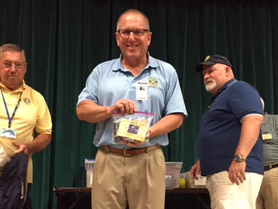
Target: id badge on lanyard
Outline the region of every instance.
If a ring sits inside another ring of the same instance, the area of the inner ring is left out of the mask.
[[[147,82],[138,81],[137,83],[136,92],[136,99],[139,100],[147,100],[148,86]]]
[[[8,128],[2,128],[1,131],[1,137],[13,139],[16,139],[16,130],[11,128],[11,123],[13,119],[19,105],[21,100],[22,92],[21,93],[18,101],[13,112],[12,116],[10,117],[6,102],[3,94],[2,89],[1,91],[3,102],[5,107],[8,120]]]
[[[16,130],[15,129],[7,128],[2,128],[1,131],[1,137],[5,138],[9,138],[14,139],[16,138]]]

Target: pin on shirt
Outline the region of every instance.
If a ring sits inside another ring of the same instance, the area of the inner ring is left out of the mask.
[[[262,134],[262,140],[268,140],[272,139],[272,134],[270,133],[266,133],[268,134]]]

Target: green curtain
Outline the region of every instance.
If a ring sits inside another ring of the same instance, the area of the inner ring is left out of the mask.
[[[78,95],[84,87],[87,77],[98,63],[114,58],[118,58],[120,53],[115,41],[115,31],[117,18],[125,9],[136,8],[143,12],[149,17],[151,29],[153,33],[151,45],[148,50],[152,56],[170,63],[176,68],[179,78],[189,116],[185,120],[181,128],[169,134],[170,138],[170,145],[163,148],[166,161],[183,161],[182,171],[188,171],[196,160],[195,141],[198,131],[198,122],[201,116],[210,100],[210,96],[204,89],[201,75],[194,72],[195,63],[202,61],[209,54],[217,53],[227,56],[231,61],[236,78],[248,82],[257,88],[265,101],[266,110],[269,114],[278,112],[278,100],[277,96],[278,85],[275,81],[278,76],[278,4],[273,1],[231,1],[205,1],[159,0],[155,1],[141,0],[11,0],[0,0],[0,44],[9,43],[16,43],[26,51],[28,66],[25,82],[44,95],[51,112],[53,123],[53,135],[51,144],[46,150],[33,156],[34,162],[34,183],[32,187],[31,196],[34,208],[55,208],[56,199],[52,191],[52,187],[74,186],[78,187],[85,186],[85,177],[84,158],[94,158],[97,150],[92,143],[94,132],[94,125],[78,121],[75,110]]]

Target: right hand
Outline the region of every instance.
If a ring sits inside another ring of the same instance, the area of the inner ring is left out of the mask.
[[[136,102],[134,102],[130,100],[125,99],[122,99],[118,100],[113,106],[112,105],[110,109],[112,114],[116,113],[127,114],[134,114],[137,110],[135,103]]]
[[[23,144],[19,144],[15,142],[12,142],[12,143],[17,149],[14,153],[14,154],[18,154],[22,152],[24,152],[27,156],[31,156],[32,154],[30,151],[30,149],[27,145]]]
[[[200,162],[198,159],[197,162],[191,167],[190,172],[191,176],[193,179],[198,180],[198,179],[197,175],[200,174]]]

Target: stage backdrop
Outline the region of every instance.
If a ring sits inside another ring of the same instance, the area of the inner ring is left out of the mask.
[[[202,114],[206,109],[211,97],[204,89],[201,76],[194,72],[194,65],[198,62],[204,60],[207,55],[217,53],[227,56],[231,61],[236,78],[248,82],[257,88],[266,102],[266,112],[271,113],[277,113],[278,105],[277,91],[278,63],[278,5],[270,1],[243,3],[234,0],[229,3],[222,1],[211,1],[159,0],[155,1],[145,0],[16,0],[0,0],[0,44],[9,43],[16,43],[26,51],[28,66],[25,82],[44,95],[51,112],[53,123],[53,135],[51,144],[46,150],[33,156],[34,162],[34,184],[32,188],[31,197],[35,209],[55,208],[56,198],[52,192],[52,186],[85,186],[85,177],[84,158],[94,158],[96,150],[92,143],[94,132],[94,125],[78,121],[75,110],[78,95],[84,87],[86,79],[96,65],[101,62],[119,57],[120,53],[115,42],[115,33],[117,18],[125,9],[136,8],[148,15],[153,36],[149,51],[152,56],[170,63],[176,68],[179,78],[185,102],[189,115],[184,121],[182,127],[170,134],[170,144],[163,149],[167,161],[183,161],[183,171],[188,171],[196,160],[195,141],[198,130],[198,122]]]

